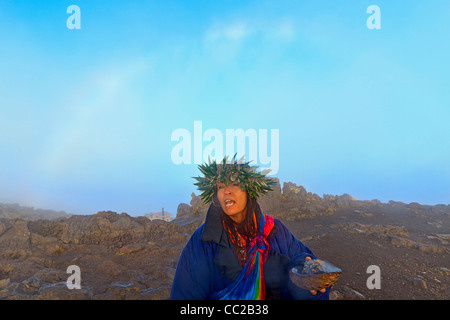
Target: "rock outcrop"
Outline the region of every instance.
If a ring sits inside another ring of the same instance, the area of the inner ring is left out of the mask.
[[[178,255],[190,235],[185,229],[175,224],[158,220],[152,221],[144,217],[132,217],[125,213],[119,214],[112,212],[100,212],[93,215],[74,215],[68,218],[32,221],[0,219],[0,298],[15,299],[120,299],[124,298],[147,299],[166,298],[170,290]],[[79,265],[84,283],[90,283],[79,290],[69,290],[65,282],[69,276],[66,272],[68,265]]]
[[[171,222],[156,220],[152,221],[145,217],[132,217],[125,213],[106,211],[91,215],[65,215],[52,220],[32,218],[27,215],[0,217],[0,299],[109,299],[165,299],[169,297],[178,257],[193,231],[204,221],[208,207],[202,203],[201,198],[192,193],[190,204],[182,203],[178,206],[176,219]],[[293,183],[285,182],[282,188],[278,180],[273,191],[257,199],[263,211],[281,220],[295,236],[311,248],[316,255],[337,265],[344,271],[332,291],[332,299],[449,299],[450,229],[450,205],[425,206],[415,203],[406,204],[394,201],[383,203],[377,200],[365,201],[357,200],[346,194],[340,196],[326,195],[321,197]],[[368,290],[365,284],[366,267],[373,264],[380,265],[383,279],[381,290]],[[81,289],[71,289],[67,288],[67,268],[72,265],[79,266],[81,273]]]

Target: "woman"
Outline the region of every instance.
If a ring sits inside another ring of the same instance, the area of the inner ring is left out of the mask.
[[[288,271],[294,266],[315,257],[309,248],[295,238],[292,234],[280,221],[262,213],[256,200],[258,196],[270,190],[274,181],[247,164],[234,158],[229,164],[226,157],[221,163],[211,163],[199,166],[200,171],[206,176],[195,178],[204,203],[210,203],[205,222],[194,232],[182,252],[177,267],[171,293],[171,299],[199,300],[214,299],[328,299],[328,288],[318,292],[303,290],[293,284],[289,278]]]

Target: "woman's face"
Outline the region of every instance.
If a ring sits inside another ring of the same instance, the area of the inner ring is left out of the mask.
[[[236,222],[239,223],[243,221],[245,216],[245,212],[247,203],[247,193],[241,190],[240,182],[234,182],[227,186],[223,183],[219,183],[217,187],[217,196],[221,206],[224,212],[232,219]]]

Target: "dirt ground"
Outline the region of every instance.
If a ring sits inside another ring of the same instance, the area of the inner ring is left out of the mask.
[[[359,292],[367,299],[375,299],[390,300],[395,299],[446,300],[450,299],[450,260],[449,249],[447,240],[450,232],[450,225],[448,217],[438,217],[430,215],[406,215],[395,210],[379,212],[363,212],[356,209],[347,212],[343,211],[327,217],[319,217],[304,221],[286,222],[292,232],[309,247],[318,258],[329,261],[341,268],[343,273],[332,289],[338,289],[343,286],[347,286]],[[381,281],[381,289],[368,289],[366,282],[373,272],[367,273],[367,269],[371,264],[380,267]]]

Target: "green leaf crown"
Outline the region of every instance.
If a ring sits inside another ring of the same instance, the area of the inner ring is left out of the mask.
[[[243,156],[239,161],[236,161],[236,153],[230,163],[227,155],[219,164],[216,161],[212,162],[208,157],[208,164],[199,165],[198,168],[205,177],[192,177],[198,181],[193,184],[197,186],[199,191],[202,191],[201,197],[204,203],[206,204],[211,201],[218,184],[223,182],[227,186],[236,181],[240,183],[241,189],[243,191],[247,191],[252,198],[257,198],[260,194],[264,194],[272,190],[271,185],[275,184],[275,180],[265,177],[272,170],[266,169],[259,172],[255,171],[258,167],[249,165],[250,162],[245,162]]]

